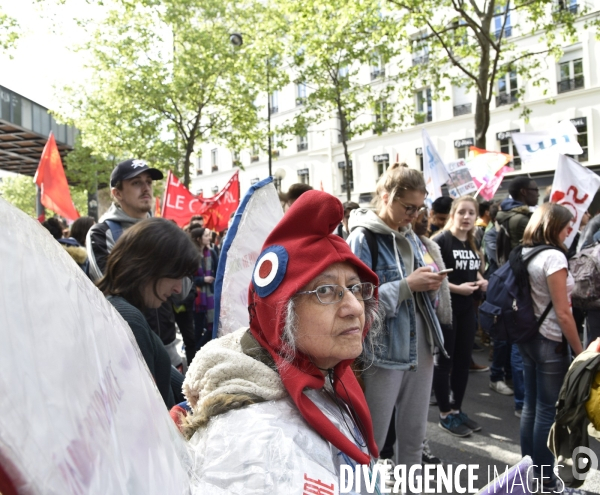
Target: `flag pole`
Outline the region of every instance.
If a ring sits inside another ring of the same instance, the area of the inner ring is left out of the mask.
[[[45,221],[45,208],[41,201],[41,189],[40,187],[36,185],[36,215],[40,223]]]

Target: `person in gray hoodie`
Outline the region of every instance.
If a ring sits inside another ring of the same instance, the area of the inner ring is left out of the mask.
[[[375,211],[364,209],[353,210],[349,220],[350,234],[347,241],[352,251],[366,264],[376,272],[380,280],[379,295],[380,304],[386,312],[386,330],[372,352],[365,352],[364,362],[374,364],[364,372],[365,394],[372,417],[375,439],[380,450],[384,445],[394,408],[396,408],[396,422],[397,444],[396,461],[408,467],[421,464],[423,443],[426,434],[427,416],[433,372],[433,354],[437,348],[444,353],[442,333],[435,309],[439,289],[445,281],[447,275],[438,273],[440,267],[423,259],[421,247],[411,228],[411,222],[425,205],[426,189],[422,173],[397,162],[389,168],[378,181]],[[376,256],[371,251],[371,246],[378,251]],[[378,461],[389,465],[390,460]],[[377,266],[372,266],[375,258]]]

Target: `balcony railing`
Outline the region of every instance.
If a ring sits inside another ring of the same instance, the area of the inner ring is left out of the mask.
[[[196,169],[196,173],[197,175],[201,175],[203,174],[203,170],[201,169]]]
[[[217,172],[218,170],[218,165],[212,165],[211,167],[211,171],[213,172]]]
[[[516,95],[511,94],[503,93],[497,96],[496,97],[496,107],[507,105],[512,103],[517,102],[518,98],[517,99]]]
[[[371,80],[373,80],[384,77],[385,75],[385,68],[381,68],[377,69],[372,69],[371,72]]]
[[[424,113],[420,113],[416,112],[414,116],[415,121],[415,125],[419,125],[424,123],[427,122],[431,122],[432,120],[432,113],[430,112]]]
[[[274,158],[276,158],[280,156],[280,151],[278,150],[272,150],[271,152],[271,156]]]
[[[296,100],[296,106],[302,106],[306,104],[306,97],[297,97]]]
[[[250,159],[251,163],[258,162],[259,160],[259,155],[252,155]]]
[[[232,166],[235,167],[240,167],[241,165],[241,160],[237,159],[236,159],[232,161]]]
[[[297,143],[297,150],[298,152],[305,151],[308,149],[308,144],[307,142]]]
[[[271,109],[271,114],[275,114],[278,113],[279,109],[278,111],[278,106],[271,106],[270,111]]]
[[[414,66],[422,64],[427,64],[429,61],[429,55],[427,54],[422,54],[424,55],[419,55],[417,56],[413,55],[412,60],[412,65]]]
[[[458,116],[472,113],[472,105],[473,104],[469,103],[467,104],[455,105],[453,108],[453,114],[455,117]]]
[[[579,89],[584,88],[584,79],[583,75],[574,77],[573,79],[567,79],[559,81],[557,85],[557,89],[558,93],[562,93]]]

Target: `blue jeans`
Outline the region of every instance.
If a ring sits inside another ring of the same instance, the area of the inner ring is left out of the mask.
[[[520,425],[521,446],[522,456],[530,455],[535,466],[534,471],[539,478],[542,465],[545,484],[551,484],[554,479],[552,469],[554,462],[554,457],[547,446],[547,442],[550,429],[555,417],[555,405],[565,376],[569,367],[570,360],[568,354],[560,351],[561,343],[550,340],[539,334],[533,341],[518,345],[523,361],[525,398]],[[549,476],[553,477],[550,481]]]
[[[512,377],[514,393],[515,410],[522,410],[524,402],[524,390],[523,363],[517,344],[510,344],[506,341],[500,341],[494,340],[493,345],[493,358],[490,379],[492,382],[503,381]]]

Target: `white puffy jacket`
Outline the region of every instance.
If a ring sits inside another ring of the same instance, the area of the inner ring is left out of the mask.
[[[354,470],[355,462],[323,438],[308,425],[287,393],[276,371],[268,365],[267,354],[244,328],[208,343],[196,356],[186,376],[184,391],[193,411],[188,424],[195,432],[189,442],[194,464],[193,494],[232,494],[248,495],[322,493],[339,494],[340,465],[350,465]],[[351,440],[361,438],[348,410],[334,402],[327,390],[307,390],[306,394],[332,422]],[[253,342],[254,348],[248,352],[248,342]]]

